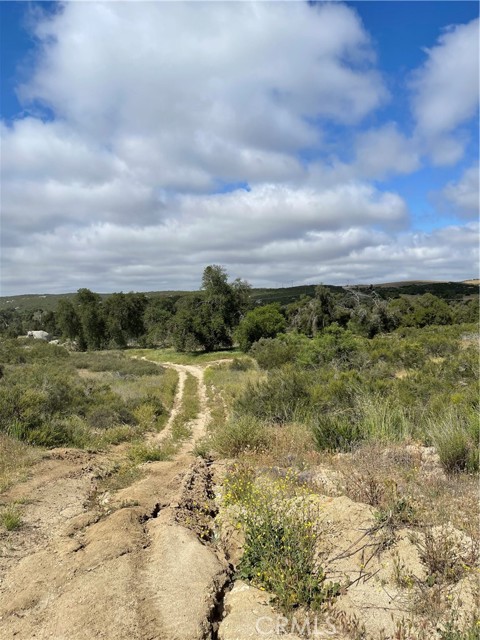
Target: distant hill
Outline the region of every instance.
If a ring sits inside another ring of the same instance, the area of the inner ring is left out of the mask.
[[[375,291],[382,299],[396,298],[402,295],[421,295],[425,293],[431,293],[446,300],[459,300],[479,295],[478,285],[480,281],[475,279],[461,282],[439,282],[418,280],[372,284],[368,285],[350,285],[346,287],[331,285],[324,285],[334,293],[341,293],[349,289],[355,289],[366,292]],[[64,294],[36,294],[0,297],[0,311],[13,308],[22,311],[39,309],[48,310],[55,310],[60,299],[72,299],[76,293],[68,293]],[[251,299],[257,303],[262,304],[277,302],[283,305],[288,304],[304,296],[313,296],[317,285],[302,285],[293,287],[275,288],[252,288]],[[180,297],[190,293],[186,291],[152,291],[144,293],[150,298],[171,296],[172,297]],[[100,294],[104,299],[112,294]]]

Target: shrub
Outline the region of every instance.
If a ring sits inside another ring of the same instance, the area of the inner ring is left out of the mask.
[[[286,340],[282,340],[278,338],[262,338],[252,346],[250,353],[257,362],[261,369],[268,370],[278,368],[286,364],[294,361],[297,351],[296,345],[292,342]]]
[[[258,307],[246,313],[240,322],[235,332],[235,339],[237,340],[242,351],[248,351],[253,344],[262,338],[273,338],[279,333],[284,332],[286,325],[285,319],[280,311],[280,307],[278,303],[274,303],[267,305]]]
[[[322,414],[318,414],[311,418],[311,422],[315,443],[318,450],[343,451],[349,451],[357,443],[362,440],[363,436],[355,419],[351,412],[342,412],[344,413]]]
[[[234,358],[229,366],[230,370],[235,371],[247,371],[255,368],[255,364],[250,357],[244,357],[242,358]]]
[[[246,450],[259,450],[265,447],[268,442],[268,438],[266,428],[263,422],[256,418],[251,416],[234,416],[223,426],[218,426],[212,439],[212,447],[221,455],[227,457],[234,457]]]
[[[236,400],[234,404],[234,411],[241,415],[252,415],[262,420],[282,424],[304,416],[310,403],[310,395],[309,391],[310,381],[308,373],[291,366],[286,366],[281,369],[271,371],[266,379],[248,383],[243,392]]]
[[[324,571],[317,561],[316,550],[316,539],[318,534],[315,522],[318,515],[314,506],[306,500],[306,496],[297,497],[295,489],[288,478],[280,481],[259,486],[252,481],[248,474],[242,473],[237,476],[226,477],[226,502],[230,503],[234,496],[239,497],[243,508],[240,518],[245,534],[244,552],[238,570],[239,577],[250,581],[257,586],[275,594],[276,602],[280,609],[286,613],[299,606],[318,608],[330,598],[338,593],[339,585],[327,583]]]
[[[478,412],[472,409],[468,413],[452,406],[441,418],[429,420],[428,433],[439,455],[443,466],[447,472],[457,472],[461,471],[476,472],[479,468],[479,455],[478,446],[480,433],[479,418]]]

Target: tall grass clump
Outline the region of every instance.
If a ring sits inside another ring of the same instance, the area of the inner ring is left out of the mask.
[[[324,450],[331,451],[349,451],[358,443],[365,438],[355,418],[352,411],[345,411],[337,413],[320,413],[313,416],[310,421],[316,447],[320,451]]]
[[[146,443],[139,443],[132,446],[129,452],[129,457],[132,462],[136,464],[147,462],[156,462],[169,460],[175,453],[177,448],[171,437],[166,439],[158,445],[150,445]]]
[[[250,415],[262,420],[274,423],[282,424],[303,418],[308,412],[310,401],[310,390],[311,380],[308,372],[301,370],[294,366],[288,365],[280,369],[272,370],[265,379],[247,383],[243,391],[234,402],[234,411],[239,414]]]
[[[452,473],[461,471],[478,472],[479,468],[480,417],[478,411],[473,409],[460,411],[457,407],[450,407],[440,416],[428,420],[428,434],[440,457],[441,462],[446,471]]]
[[[259,485],[246,472],[227,476],[224,487],[226,505],[238,502],[241,507],[240,524],[243,528],[245,536],[244,552],[238,568],[239,577],[248,580],[258,587],[274,594],[276,603],[283,612],[287,613],[300,606],[316,609],[338,592],[339,585],[327,582],[324,572],[318,561],[316,550],[316,541],[318,532],[316,507],[305,498],[290,477],[275,482],[269,481]]]
[[[8,531],[13,531],[19,529],[22,525],[22,521],[20,512],[17,505],[13,504],[11,505],[7,505],[0,510],[0,525],[4,527]]]
[[[357,396],[356,403],[356,408],[358,424],[358,428],[364,439],[369,440],[385,442],[397,442],[406,440],[412,435],[412,429],[408,414],[404,407],[393,397],[383,397],[378,394],[364,394]]]
[[[216,452],[225,457],[234,457],[247,450],[258,451],[264,448],[268,443],[268,436],[265,424],[260,420],[252,416],[241,416],[233,415],[225,424],[217,427],[211,441],[212,446]]]

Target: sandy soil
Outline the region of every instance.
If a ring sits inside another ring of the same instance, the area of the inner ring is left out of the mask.
[[[209,416],[202,367],[169,364],[179,372],[179,383],[172,413],[164,432],[150,437],[165,438],[180,408],[187,371],[199,379],[200,413],[191,425],[192,435],[172,461],[144,464],[144,478],[113,495],[106,510],[98,507],[104,497],[98,495],[96,488],[98,478],[117,460],[122,460],[122,449],[101,455],[65,449],[54,450],[34,468],[32,477],[1,495],[1,502],[22,501],[23,528],[0,537],[0,638],[53,638],[57,640],[93,639],[190,640],[212,637],[218,597],[228,579],[228,566],[221,553],[195,533],[195,527],[185,526],[192,504],[202,504],[211,500],[210,475],[206,462],[192,458],[191,450],[196,440],[204,435]]]

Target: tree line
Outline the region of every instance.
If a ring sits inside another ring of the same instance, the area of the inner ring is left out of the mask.
[[[316,286],[314,296],[305,295],[290,304],[253,302],[251,286],[245,280],[237,279],[230,283],[226,270],[218,265],[210,265],[204,268],[200,291],[181,295],[150,297],[143,293],[115,293],[105,298],[86,288],[79,289],[73,299],[61,299],[55,311],[24,311],[6,310],[0,312],[0,332],[9,337],[25,335],[28,330],[42,329],[53,335],[70,342],[80,351],[113,348],[123,349],[130,345],[146,347],[173,347],[179,351],[212,350],[228,348],[236,344],[246,352],[261,338],[274,337],[280,333],[294,332],[313,337],[332,325],[368,338],[403,327],[419,327],[478,321],[478,297],[463,301],[448,302],[430,293],[419,295],[401,295],[396,299],[384,300],[373,291],[360,291],[356,289],[333,289],[322,285]]]

